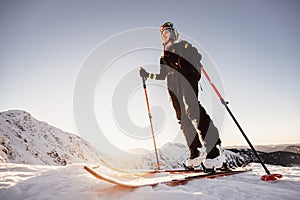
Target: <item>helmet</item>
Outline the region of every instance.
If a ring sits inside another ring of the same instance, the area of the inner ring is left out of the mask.
[[[172,39],[175,41],[178,39],[178,33],[173,23],[171,22],[166,22],[160,26],[160,33],[161,33],[165,30],[169,30],[171,34]]]

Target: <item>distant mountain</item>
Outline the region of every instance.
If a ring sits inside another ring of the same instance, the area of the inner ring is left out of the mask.
[[[50,125],[45,122],[39,121],[26,112],[17,110],[13,110],[0,113],[0,163],[6,162],[28,164],[51,165],[65,165],[73,163],[106,164],[113,163],[117,167],[125,169],[155,169],[156,159],[154,152],[143,149],[134,149],[127,153],[112,157],[98,151],[86,141],[78,136],[73,134],[64,132],[61,130]],[[278,150],[273,152],[265,152],[259,151],[259,154],[266,164],[273,164],[287,166],[300,165],[300,145],[281,145],[280,148],[273,146],[258,147],[259,149]],[[162,168],[167,169],[180,168],[189,155],[188,149],[185,145],[177,143],[168,143],[158,150],[159,156],[159,160],[162,164]],[[227,164],[232,167],[240,166],[252,162],[257,162],[257,159],[251,150],[247,148],[233,147],[224,150]]]
[[[287,146],[285,152],[284,150],[280,151],[270,152],[264,152],[258,151],[258,154],[265,164],[279,165],[289,167],[291,166],[300,165],[300,154],[295,152],[299,151],[300,146],[290,145],[292,146]],[[226,149],[229,151],[233,152],[243,158],[243,160],[238,164],[240,165],[245,163],[258,162],[259,162],[257,158],[251,149],[247,148],[240,149],[238,148],[236,149]]]
[[[300,154],[300,145],[290,145],[286,147],[285,146],[284,151],[289,152]]]
[[[64,165],[72,163],[99,163],[102,159],[107,157],[106,155],[99,153],[96,149],[89,145],[89,143],[78,136],[73,134],[64,132],[50,125],[45,122],[39,121],[34,118],[28,113],[24,111],[14,110],[0,113],[0,162],[7,162],[29,164],[54,165]]]
[[[159,161],[162,165],[161,169],[167,169],[180,168],[188,157],[189,153],[188,149],[185,145],[177,143],[168,143],[162,147],[158,151],[159,157]],[[157,163],[155,154],[146,150],[142,151],[140,150],[131,150],[132,155],[119,155],[118,159],[113,162],[119,167],[129,169],[149,169],[147,168],[155,169],[155,164]],[[229,167],[233,168],[238,167],[254,162],[259,162],[252,150],[248,148],[245,147],[241,148],[224,148],[225,161]],[[291,166],[300,165],[300,154],[289,151],[285,151],[265,152],[258,151],[259,155],[265,164],[279,165],[284,166]],[[295,152],[296,147],[300,148],[300,146],[290,145],[285,147],[289,150],[291,149]]]

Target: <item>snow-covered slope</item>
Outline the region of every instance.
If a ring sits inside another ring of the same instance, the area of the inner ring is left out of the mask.
[[[28,113],[24,111],[13,110],[0,113],[0,162],[20,163],[29,164],[61,165],[73,163],[99,163],[101,158],[105,158],[106,156],[100,153],[81,138],[73,134],[64,132],[44,122],[39,121],[34,118]]]
[[[112,157],[104,154],[98,151],[94,148],[85,140],[73,134],[64,132],[44,122],[38,120],[25,111],[13,110],[0,113],[0,162],[17,163],[22,164],[55,165],[64,165],[74,163],[104,163],[101,161],[112,163],[117,167],[128,169],[154,169],[156,161],[154,152],[142,149],[133,149],[130,154],[126,153]],[[169,169],[181,167],[184,162],[187,158],[189,154],[186,146],[181,144],[168,143],[159,150],[159,159],[164,169]],[[245,163],[240,161],[244,159],[235,153],[227,152],[231,163]]]
[[[271,200],[298,200],[300,195],[299,189],[300,187],[300,167],[292,167],[268,166],[272,173],[283,173],[283,178],[276,182],[262,182],[259,177],[265,173],[259,164],[251,164],[252,172],[214,179],[198,179],[190,181],[187,184],[173,187],[162,184],[152,187],[151,186],[134,189],[126,188],[102,181],[97,179],[84,170],[81,164],[75,164],[64,166],[41,166],[4,163],[0,165],[0,200],[21,200],[25,199],[36,200],[64,200],[85,199],[94,200],[98,199],[111,200],[119,199],[130,200],[139,200],[168,199],[175,200],[190,199],[213,200],[221,199],[240,200],[258,199]]]
[[[279,160],[283,164],[297,164],[292,167],[287,167],[267,165],[271,172],[283,174],[284,178],[274,183],[268,183],[260,181],[260,176],[266,173],[259,164],[252,163],[253,172],[210,180],[206,179],[193,180],[184,185],[172,187],[161,184],[154,187],[146,187],[135,189],[130,189],[113,185],[96,179],[84,170],[82,164],[73,164],[77,163],[100,164],[111,163],[124,169],[154,169],[156,164],[155,153],[142,149],[132,150],[130,154],[119,155],[113,158],[98,151],[81,138],[75,135],[64,132],[44,122],[38,121],[25,111],[9,111],[0,113],[0,200],[37,199],[113,199],[239,199],[299,199],[300,178],[299,157],[299,145],[288,145],[278,151],[267,153],[259,152],[263,159],[274,164]],[[159,150],[159,158],[163,168],[179,168],[188,156],[188,150],[186,146],[181,144],[168,143]],[[253,154],[248,148],[230,148],[225,151],[227,163],[232,166],[239,166],[245,163],[255,161]]]
[[[85,140],[73,134],[64,132],[44,122],[39,121],[34,118],[28,113],[24,111],[13,110],[0,113],[0,162],[18,163],[22,164],[57,165],[64,165],[74,163],[94,163],[100,164],[106,162],[114,165],[117,167],[125,169],[152,169],[156,168],[156,158],[154,153],[144,149],[133,149],[130,153],[126,153],[112,157],[104,154],[98,151],[94,148]],[[268,153],[260,152],[260,155],[267,164],[278,164],[286,166],[300,165],[300,156],[299,152],[300,146],[296,145],[284,145],[277,148],[275,146],[267,147],[267,149],[280,150],[287,150]],[[159,160],[162,165],[162,169],[168,169],[181,168],[189,154],[187,147],[183,144],[169,143],[159,149]],[[240,166],[246,163],[258,162],[252,151],[246,148],[230,148],[225,151],[226,161],[230,167]]]

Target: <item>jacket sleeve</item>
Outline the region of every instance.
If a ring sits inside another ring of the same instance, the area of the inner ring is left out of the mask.
[[[149,73],[149,77],[147,77],[155,80],[164,80],[166,77],[168,73],[168,67],[167,67],[165,62],[164,61],[163,57],[161,57],[160,60],[160,73],[158,74]]]

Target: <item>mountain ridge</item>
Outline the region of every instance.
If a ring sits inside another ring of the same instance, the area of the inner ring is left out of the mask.
[[[52,126],[45,122],[39,121],[32,117],[28,112],[19,110],[11,110],[0,113],[0,162],[9,162],[25,164],[34,164],[57,165],[65,165],[70,163],[81,162],[99,163],[101,161],[100,157],[105,157],[106,155],[100,153],[87,142],[78,136],[73,134],[64,132],[56,127]]]
[[[0,112],[0,163],[8,162],[24,164],[53,165],[66,165],[74,163],[80,163],[99,164],[108,163],[120,168],[133,169],[143,169],[147,168],[154,169],[156,161],[155,156],[153,151],[141,149],[136,149],[113,157],[100,152],[95,148],[90,145],[87,141],[74,134],[65,132],[45,122],[35,119],[30,113],[20,110],[8,110],[10,111]],[[278,150],[280,151],[268,152],[259,151],[259,154],[266,164],[270,164],[286,166],[300,165],[300,145],[282,145],[277,148],[273,145],[267,146],[263,149],[269,149]],[[180,168],[188,157],[188,148],[184,145],[180,143],[167,143],[158,150],[159,154],[159,159],[162,163],[165,169]],[[224,149],[227,164],[231,167],[241,166],[245,164],[258,161],[251,149],[243,147],[228,147]]]

